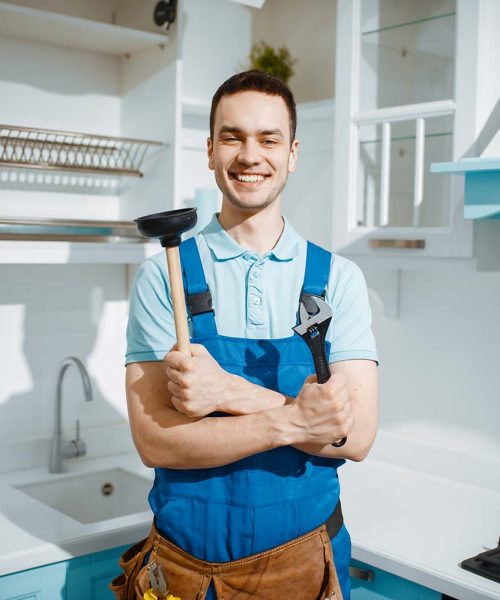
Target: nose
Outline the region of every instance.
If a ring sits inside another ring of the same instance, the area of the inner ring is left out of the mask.
[[[258,145],[255,140],[247,139],[240,145],[238,155],[238,161],[243,164],[248,165],[252,165],[259,164],[261,159]]]

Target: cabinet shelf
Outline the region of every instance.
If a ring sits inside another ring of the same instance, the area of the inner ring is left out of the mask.
[[[400,60],[405,60],[407,65],[411,61],[411,57],[425,60],[431,57],[438,57],[446,62],[453,60],[455,29],[455,12],[422,19],[418,19],[404,23],[391,25],[364,32],[362,36],[363,45],[366,45],[365,53],[371,48],[377,48],[379,68],[387,68],[386,75],[390,77],[390,57],[398,56]]]
[[[119,241],[146,243],[148,239],[139,234],[135,223],[128,221],[102,221],[55,219],[38,219],[0,218],[0,240],[45,241],[66,241],[121,242]]]
[[[395,136],[390,138],[390,142],[415,140],[417,136],[413,135],[408,136]],[[451,132],[437,132],[439,133],[425,134],[425,139],[431,138],[451,136],[454,134]],[[361,145],[374,144],[382,144],[382,138],[378,138],[376,139],[364,140],[360,141]]]
[[[140,169],[150,147],[163,147],[161,142],[61,131],[4,125],[0,125],[0,167],[8,167],[78,172],[79,173],[142,177]]]
[[[139,234],[135,223],[131,221],[117,221],[66,219],[44,219],[0,218],[0,264],[58,264],[75,263],[98,264],[140,264],[149,256],[162,251],[157,241],[151,241]]]
[[[143,50],[168,44],[169,36],[91,20],[59,14],[42,10],[16,5],[5,2],[0,2],[0,35],[7,37],[31,41],[111,55],[124,55]]]
[[[500,158],[479,157],[463,159],[453,162],[432,163],[431,172],[440,173],[465,175],[464,208],[464,219],[477,219],[500,220],[500,202],[499,198],[500,182]]]
[[[75,263],[84,264],[140,264],[148,257],[162,251],[158,243],[139,243],[135,242],[105,243],[57,241],[10,241],[0,240],[0,264],[71,264]]]
[[[386,26],[371,30],[362,32],[362,36],[367,36],[380,33],[391,30],[404,28],[437,20],[442,19],[454,17],[456,13],[454,12],[450,12],[442,14],[433,16],[409,21]]]

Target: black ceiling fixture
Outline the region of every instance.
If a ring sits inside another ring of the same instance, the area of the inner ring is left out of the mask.
[[[154,21],[156,25],[163,27],[168,31],[171,24],[175,22],[177,9],[177,0],[161,0],[156,6],[154,12]]]

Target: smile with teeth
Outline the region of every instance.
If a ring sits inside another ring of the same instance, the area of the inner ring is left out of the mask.
[[[261,175],[250,175],[238,174],[234,174],[234,176],[238,181],[248,183],[255,183],[263,181],[265,177]]]

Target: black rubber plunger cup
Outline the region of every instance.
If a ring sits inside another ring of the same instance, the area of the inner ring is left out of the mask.
[[[187,208],[152,214],[135,219],[139,233],[148,238],[158,238],[166,251],[167,261],[174,314],[178,350],[190,355],[190,345],[184,294],[178,246],[180,245],[182,234],[196,226],[197,219],[196,208]]]

